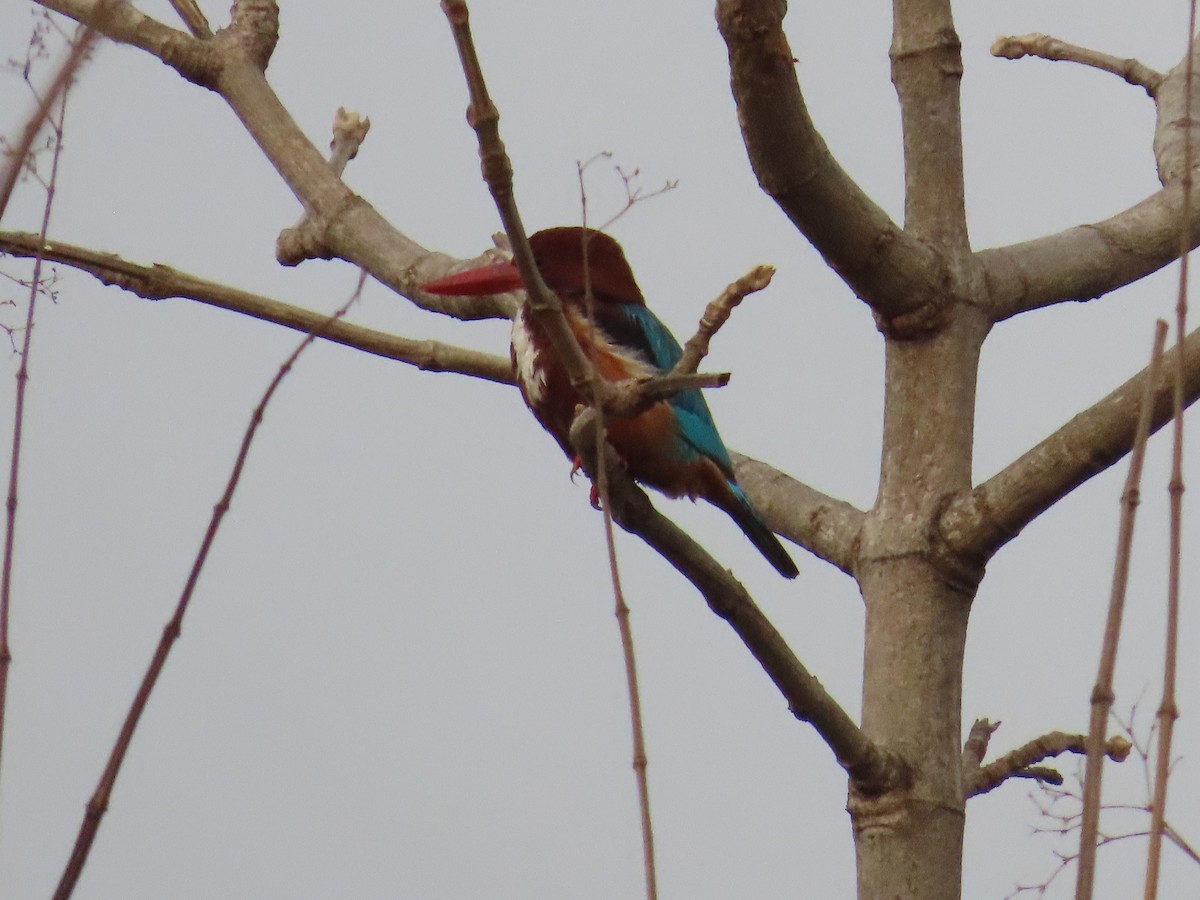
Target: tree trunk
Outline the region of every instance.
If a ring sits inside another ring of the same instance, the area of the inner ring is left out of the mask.
[[[932,525],[946,498],[970,487],[975,389],[979,351],[988,324],[969,307],[958,307],[948,328],[933,337],[913,341],[888,340],[883,453],[878,501],[868,520],[856,573],[866,605],[866,622],[862,726],[869,737],[901,755],[912,765],[912,784],[877,797],[851,796],[849,805],[857,844],[859,900],[953,900],[960,895],[964,803],[961,782],[961,678],[968,614],[980,573],[948,560]]]

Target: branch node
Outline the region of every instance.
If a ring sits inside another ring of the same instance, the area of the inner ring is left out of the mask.
[[[276,247],[276,259],[282,265],[292,267],[310,259],[329,259],[337,256],[326,241],[325,234],[328,222],[318,218],[308,209],[296,225],[283,230],[277,238]],[[340,106],[336,111],[332,125],[333,137],[331,141],[329,165],[338,177],[342,175],[348,162],[356,156],[370,128],[370,119]]]

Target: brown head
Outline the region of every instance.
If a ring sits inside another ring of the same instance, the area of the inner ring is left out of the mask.
[[[593,295],[598,302],[646,304],[619,243],[603,232],[572,226],[545,229],[530,236],[529,240],[539,270],[548,286],[561,296],[583,298],[588,277]]]
[[[529,241],[538,268],[548,287],[564,298],[582,299],[588,279],[594,298],[600,303],[646,304],[620,245],[612,238],[601,232],[576,226],[568,226],[542,230],[530,236]],[[509,261],[463,272],[423,285],[423,289],[436,294],[479,295],[505,292],[523,288],[516,266]]]

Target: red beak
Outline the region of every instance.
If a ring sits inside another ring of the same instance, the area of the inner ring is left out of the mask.
[[[503,262],[473,269],[451,275],[428,283],[421,286],[422,290],[434,294],[460,296],[482,296],[513,291],[524,287],[516,266],[510,262]]]

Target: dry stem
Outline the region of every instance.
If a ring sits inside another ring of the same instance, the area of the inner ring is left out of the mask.
[[[685,344],[681,358],[672,369],[673,373],[695,372],[708,352],[711,339],[727,321],[733,310],[748,294],[762,290],[769,285],[776,270],[770,265],[759,265],[726,287],[720,295],[708,304],[700,321],[697,332]]]
[[[170,0],[172,6],[180,17],[188,27],[194,37],[201,38],[207,38],[212,37],[211,27],[195,0]]]
[[[54,900],[66,900],[71,896],[88,856],[111,796],[115,782],[138,724],[173,645],[180,635],[183,620],[218,530],[229,508],[256,433],[263,420],[266,408],[283,379],[291,370],[301,353],[317,339],[317,330],[306,336],[280,367],[254,410],[241,442],[231,473],[221,498],[216,504],[173,615],[166,625],[150,663],[124,721],[96,790],[89,802],[74,846],[54,895]],[[360,295],[366,278],[365,270],[360,275],[356,289],[349,299],[324,322],[331,323],[341,318]]]
[[[0,179],[0,219],[2,219],[20,173],[36,137],[47,119],[54,104],[65,92],[97,37],[97,32],[89,25],[81,24],[78,28],[69,52],[55,75],[49,87],[40,98],[36,110],[27,121],[17,144],[12,148],[7,165]],[[106,4],[111,5],[111,0],[102,0],[97,15],[105,16]]]
[[[657,900],[658,893],[653,831],[648,780],[648,764],[634,642],[629,608],[626,602],[621,582],[609,502],[608,475],[606,467],[598,468],[595,484],[602,511],[602,521],[626,678],[631,722],[632,760],[638,797],[643,851],[644,879],[647,900]],[[585,230],[580,237],[584,263],[584,293],[593,341],[596,329],[590,267],[588,261],[589,242],[586,237],[588,201],[584,175],[586,164],[577,162],[577,172],[580,191],[581,219]],[[597,457],[603,456],[606,439],[603,410],[599,408],[593,446]],[[592,397],[598,396],[600,375],[594,364],[591,369]],[[622,213],[632,207],[634,199],[630,199]]]
[[[999,36],[990,47],[992,55],[1014,60],[1027,56],[1032,56],[1051,61],[1070,61],[1111,73],[1120,77],[1130,84],[1141,87],[1153,98],[1165,76],[1132,58],[1121,58],[1065,42],[1045,34],[1033,33],[1020,36]]]
[[[1167,334],[1167,324],[1160,319],[1156,324],[1152,353],[1138,418],[1135,437],[1122,498],[1122,507],[1108,612],[1097,678],[1092,692],[1083,805],[1080,838],[1079,869],[1076,887],[1076,900],[1089,900],[1093,893],[1096,847],[1099,824],[1104,751],[1103,736],[1114,698],[1113,683],[1127,588],[1132,544],[1146,444],[1149,433],[1153,395],[1151,386],[1156,381]]]
[[[1068,752],[1082,755],[1087,752],[1087,736],[1055,730],[1032,740],[985,766],[968,767],[964,775],[964,796],[969,798],[992,790],[1011,778],[1032,778],[1044,783],[1061,784],[1063,777],[1055,770],[1038,766],[1039,762]],[[1122,736],[1113,736],[1101,749],[1113,761],[1120,762],[1126,759],[1131,748],[1130,742]],[[978,741],[976,731],[982,723],[988,728],[987,720],[980,720],[972,730],[972,736]],[[964,757],[968,753],[964,747]]]
[[[127,261],[114,254],[60,242],[44,243],[36,235],[14,232],[0,232],[0,251],[14,256],[35,257],[41,252],[46,259],[87,272],[106,285],[114,285],[149,300],[176,298],[188,299],[249,316],[307,334],[320,329],[320,338],[376,355],[412,365],[424,371],[457,373],[505,384],[513,384],[511,363],[507,356],[486,353],[436,341],[405,338],[342,321],[325,324],[326,315],[198,277],[161,264],[145,266]]]
[[[1171,472],[1169,486],[1169,555],[1166,627],[1162,697],[1157,715],[1159,728],[1144,900],[1157,898],[1161,851],[1170,771],[1170,757],[1175,720],[1179,714],[1176,697],[1177,657],[1179,617],[1179,593],[1182,555],[1182,503],[1184,488],[1182,461],[1184,435],[1185,373],[1181,357],[1177,355],[1173,371],[1173,432]],[[1187,127],[1184,137],[1183,201],[1180,228],[1180,264],[1176,311],[1177,342],[1182,343],[1186,330],[1188,297],[1189,250],[1191,246],[1191,195],[1193,184],[1193,152],[1192,129]],[[1186,117],[1190,120],[1193,108],[1194,43],[1197,18],[1196,0],[1190,0],[1184,103]]]
[[[34,258],[19,367],[17,371],[8,491],[7,490],[3,561],[0,567],[0,761],[2,757],[3,738],[6,716],[7,681],[12,658],[9,640],[9,623],[15,546],[16,516],[18,505],[18,490],[24,419],[24,410],[37,297],[40,290],[44,255],[39,253]],[[59,120],[53,124],[55,136],[50,175],[45,188],[46,193],[40,229],[41,244],[45,241],[57,187],[57,180],[63,144],[63,133],[69,77],[79,62],[77,58],[74,64],[63,66],[68,77],[51,92],[59,104]],[[14,168],[19,169],[28,150],[28,144],[20,149],[21,156],[13,160]],[[83,44],[90,31],[77,38],[71,54]],[[48,108],[38,110],[34,117],[51,118]]]
[[[580,454],[585,471],[594,478],[600,466],[607,467],[610,510],[616,523],[626,531],[643,539],[696,587],[714,613],[726,620],[780,691],[796,718],[810,723],[835,753],[839,763],[850,774],[852,787],[866,794],[879,793],[907,782],[909,772],[902,759],[883,750],[870,740],[799,660],[784,639],[741,584],[690,537],[655,509],[644,492],[628,477],[611,447],[605,444],[603,460],[594,456],[594,431],[597,412],[591,407],[579,413],[571,430],[571,444]]]

